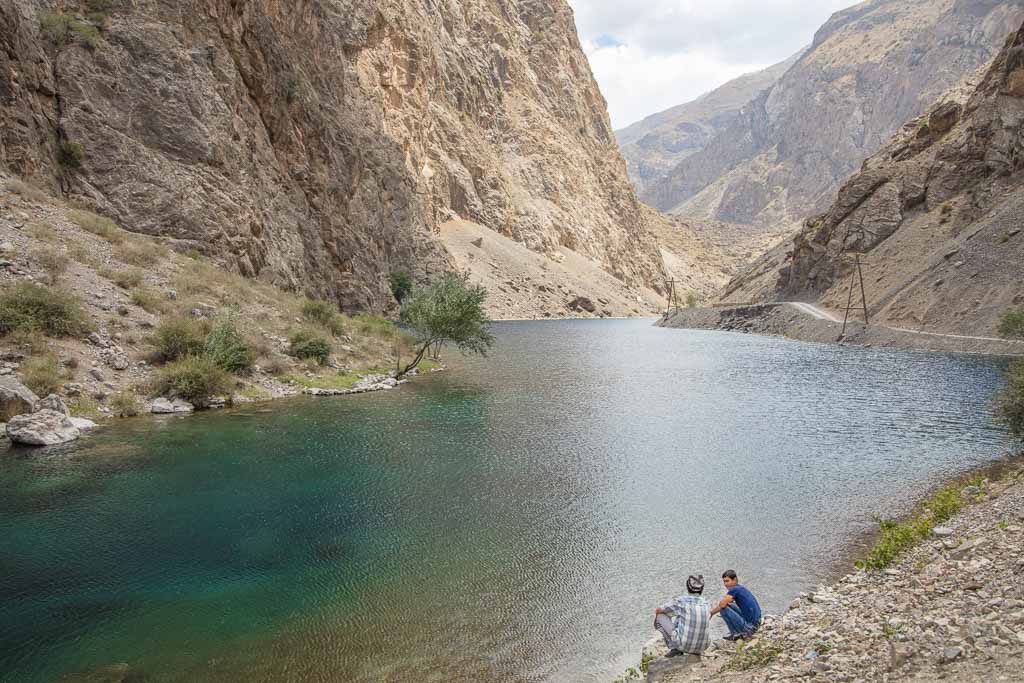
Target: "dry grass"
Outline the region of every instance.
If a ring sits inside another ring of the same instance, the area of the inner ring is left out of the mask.
[[[131,290],[130,299],[133,304],[152,314],[166,313],[169,304],[165,298],[151,288],[140,286]]]
[[[55,246],[41,245],[31,249],[30,254],[31,259],[37,263],[43,270],[46,276],[47,283],[52,286],[57,285],[62,277],[66,273],[69,263],[69,258],[65,253]]]
[[[163,246],[147,241],[137,241],[133,240],[123,242],[114,249],[114,257],[125,264],[142,267],[153,267],[168,257],[168,252]]]
[[[21,180],[14,179],[4,182],[4,190],[10,193],[19,195],[27,199],[38,202],[44,202],[49,200],[50,198],[43,190]]]
[[[115,222],[110,219],[82,209],[76,209],[68,212],[69,218],[84,230],[100,237],[113,244],[120,244],[126,239],[127,233],[117,226]]]
[[[109,280],[121,288],[126,290],[138,287],[144,281],[144,273],[140,270],[136,268],[132,268],[121,270],[116,270],[106,267],[102,267],[96,272],[99,276]]]

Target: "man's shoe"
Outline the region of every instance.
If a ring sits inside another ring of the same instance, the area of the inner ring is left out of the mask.
[[[723,639],[730,642],[735,641],[740,638],[743,637],[739,634],[729,634],[725,636],[724,635]]]

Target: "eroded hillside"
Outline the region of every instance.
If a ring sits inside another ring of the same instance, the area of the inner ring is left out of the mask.
[[[545,255],[567,248],[593,261],[628,287],[663,286],[664,270],[610,129],[606,108],[577,39],[572,14],[565,1],[435,3],[427,0],[310,0],[302,3],[273,0],[67,0],[4,0],[0,14],[0,161],[11,171],[49,192],[84,203],[131,231],[169,239],[219,259],[243,275],[341,304],[348,310],[385,310],[394,304],[387,282],[389,273],[404,269],[420,280],[455,264],[437,235],[440,224],[459,216],[495,230]]]
[[[647,186],[641,197],[652,206],[684,215],[768,228],[799,224],[805,217],[828,207],[841,183],[857,170],[863,160],[884,144],[906,121],[923,113],[939,96],[969,74],[988,63],[1024,17],[1024,2],[983,0],[869,0],[837,14],[819,30],[809,51],[771,88],[744,108],[738,120],[700,151],[681,162],[662,182]]]

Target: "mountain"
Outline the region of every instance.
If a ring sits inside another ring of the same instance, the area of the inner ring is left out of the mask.
[[[789,247],[769,254],[730,285],[727,297],[734,301],[789,299],[815,300],[838,311],[846,307],[852,268],[849,263],[851,253],[863,253],[865,291],[873,322],[934,332],[995,337],[999,318],[1008,308],[1024,304],[1024,231],[1024,27],[1012,33],[1005,46],[978,81],[948,93],[923,116],[907,124],[842,187],[829,210],[808,221]]]
[[[692,101],[655,114],[616,132],[622,154],[627,160],[630,178],[639,193],[647,186],[659,180],[684,159],[702,149],[717,135],[728,129],[738,118],[742,109],[762,91],[771,87],[799,58],[800,53],[785,61],[761,71],[741,76]]]
[[[870,0],[836,14],[818,31],[809,50],[770,88],[744,107],[738,118],[700,151],[684,159],[660,181],[645,186],[640,198],[660,210],[764,228],[794,225],[830,204],[841,183],[857,170],[864,159],[884,144],[906,121],[923,113],[941,94],[992,59],[1006,37],[1024,18],[1024,2],[987,0]]]
[[[421,280],[455,265],[439,226],[458,217],[488,227],[543,255],[572,249],[633,289],[663,287],[663,264],[617,148],[603,100],[578,40],[571,10],[565,0],[484,1],[371,0],[185,0],[169,2],[5,0],[0,7],[0,165],[29,182],[113,218],[128,230],[166,239],[182,250],[197,249],[243,275],[340,303],[347,310],[383,310],[394,306],[387,276],[402,269]]]

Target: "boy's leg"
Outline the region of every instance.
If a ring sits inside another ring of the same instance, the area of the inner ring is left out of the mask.
[[[733,605],[729,605],[719,613],[725,622],[729,630],[731,636],[747,635],[752,631],[752,627],[744,618],[741,612]]]

